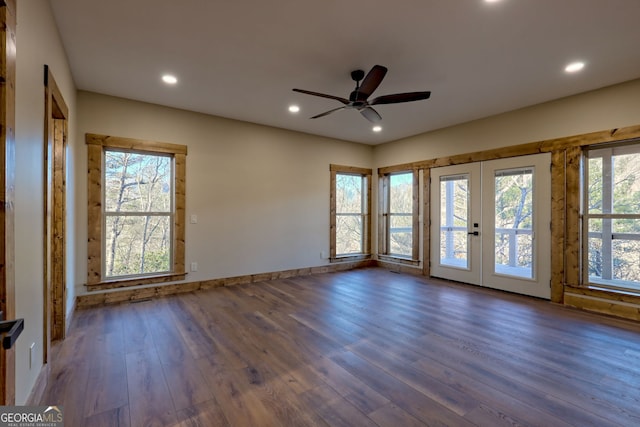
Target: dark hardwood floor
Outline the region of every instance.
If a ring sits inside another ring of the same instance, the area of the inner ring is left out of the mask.
[[[640,324],[577,311],[535,299],[472,287],[392,273],[381,268],[360,270],[243,285],[137,303],[77,311],[67,339],[55,348],[50,381],[41,404],[64,405],[66,427],[132,426],[426,426],[640,426]]]

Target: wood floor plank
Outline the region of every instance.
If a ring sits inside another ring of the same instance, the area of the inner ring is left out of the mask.
[[[91,386],[87,388],[84,400],[84,412],[85,416],[89,416],[128,405],[128,390],[126,365],[124,352],[121,347],[120,352],[113,352],[113,334],[108,334],[103,341],[96,343],[93,353],[95,358],[99,358],[100,363],[94,363],[90,364],[88,376],[88,381]],[[122,340],[119,336],[116,340]]]
[[[131,427],[128,405],[126,405],[121,407],[112,409],[86,417],[82,423],[77,425],[96,427]],[[65,416],[65,425],[73,426],[74,424],[69,423]],[[65,409],[65,415],[66,413],[66,408]]]
[[[161,299],[156,304],[156,308],[153,313],[148,313],[148,321],[155,348],[158,354],[169,391],[171,395],[175,411],[179,411],[213,399],[212,395],[197,365],[194,357],[183,339],[178,327],[179,320],[177,320],[171,307],[177,304],[177,299]]]
[[[569,309],[540,300],[482,288],[390,272],[377,267],[350,271],[274,280],[189,293],[137,303],[77,310],[66,339],[52,346],[49,382],[41,403],[65,405],[65,426],[336,426],[370,425],[387,426],[555,426],[606,427],[640,425],[640,324]]]
[[[404,410],[426,424],[465,426],[474,425],[450,409],[431,399],[398,379],[350,352],[346,351],[344,353],[331,357],[334,361],[342,366],[354,375]]]
[[[142,351],[153,346],[153,341],[145,313],[153,310],[153,303],[149,301],[144,301],[135,303],[129,305],[127,310],[123,312],[124,344],[126,353],[133,353]]]
[[[126,354],[126,360],[129,396],[129,405],[131,426],[153,426],[162,427],[175,425],[177,421],[170,392],[164,377],[161,363],[155,347],[147,350]]]
[[[428,424],[423,423],[400,408],[393,404],[390,403],[381,407],[368,415],[380,427],[424,427]]]
[[[202,402],[191,407],[183,409],[177,412],[177,417],[178,423],[175,427],[225,427],[230,426],[218,402],[214,400]]]
[[[307,401],[309,405],[328,425],[336,427],[366,426],[376,427],[376,423],[343,398],[337,392],[327,385],[322,385],[303,393],[302,398]]]
[[[197,362],[211,389],[217,402],[221,405],[224,414],[230,425],[235,426],[269,426],[278,425],[276,414],[268,411],[264,406],[250,382],[242,370],[222,369],[214,364],[207,358],[200,358]]]
[[[426,372],[417,368],[381,351],[365,341],[364,341],[348,347],[349,350],[361,357],[368,362],[396,378],[444,407],[461,416],[478,407],[480,403],[475,397],[467,393],[462,392],[430,375]]]
[[[329,358],[323,357],[314,361],[310,368],[321,378],[323,382],[339,393],[343,398],[349,402],[363,413],[370,413],[389,403],[388,399],[356,377]]]

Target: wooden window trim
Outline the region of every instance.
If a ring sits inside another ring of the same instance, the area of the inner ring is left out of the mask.
[[[330,262],[343,262],[367,259],[371,258],[371,187],[372,169],[356,167],[330,164],[330,169]],[[336,217],[337,212],[336,203],[336,174],[347,174],[360,175],[365,178],[365,186],[366,192],[363,231],[363,254],[357,254],[337,255],[336,250],[336,228],[337,224]]]
[[[182,280],[186,277],[185,264],[185,230],[186,169],[187,146],[182,145],[94,134],[87,133],[85,138],[88,154],[88,205],[87,288],[91,291],[123,287],[128,287]],[[175,164],[175,206],[173,248],[173,264],[171,273],[104,280],[102,276],[102,237],[103,233],[102,222],[103,157],[105,148],[162,154],[172,154]]]
[[[419,169],[410,169],[408,170],[401,170],[384,173],[379,173],[379,185],[378,198],[379,202],[378,229],[378,258],[384,260],[396,262],[411,265],[419,265],[419,212],[420,208],[419,203]],[[390,186],[389,184],[391,175],[401,174],[412,173],[412,253],[409,257],[390,253]]]

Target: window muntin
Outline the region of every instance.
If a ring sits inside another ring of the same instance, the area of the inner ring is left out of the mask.
[[[640,143],[587,150],[584,175],[585,186],[583,232],[583,281],[592,284],[626,290],[640,291]]]
[[[174,175],[173,158],[168,155],[141,153],[104,149],[104,194],[103,228],[105,235],[103,241],[103,252],[104,256],[103,277],[109,279],[140,275],[167,273],[172,271],[172,237],[174,233],[174,190],[173,179]]]
[[[331,215],[330,260],[344,259],[350,257],[362,257],[370,255],[370,202],[371,170],[367,169],[345,166],[331,165]]]

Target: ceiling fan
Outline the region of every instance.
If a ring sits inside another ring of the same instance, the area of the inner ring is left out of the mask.
[[[345,109],[356,109],[368,120],[374,123],[381,121],[381,115],[371,106],[376,105],[400,103],[422,100],[430,98],[431,91],[412,92],[393,94],[380,96],[368,101],[369,96],[377,89],[388,71],[386,67],[379,65],[375,65],[367,74],[362,70],[355,70],[351,72],[351,78],[356,82],[356,86],[355,90],[351,92],[348,99],[336,96],[300,89],[292,89],[294,91],[310,95],[332,99],[339,101],[345,105],[311,117],[313,119],[325,116],[337,111]]]

